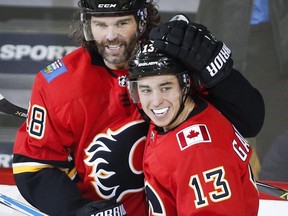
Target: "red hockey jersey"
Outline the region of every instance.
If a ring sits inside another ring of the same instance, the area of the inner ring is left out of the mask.
[[[141,118],[137,108],[129,99],[125,83],[128,70],[118,70],[108,71],[104,65],[92,63],[89,53],[82,48],[75,51],[50,65],[37,74],[34,84],[29,109],[29,117],[19,130],[16,138],[14,150],[15,157],[13,165],[13,171],[15,175],[34,173],[42,169],[56,167],[64,171],[68,160],[73,158],[79,180],[77,185],[86,199],[96,200],[117,198],[117,201],[123,203],[128,215],[147,215],[144,187],[142,166],[143,152],[148,126]],[[61,184],[58,189],[61,191]]]
[[[231,124],[215,108],[203,101],[197,100],[197,107],[192,112],[188,120],[167,133],[159,132],[155,127],[151,127],[148,134],[147,143],[144,155],[144,161],[145,187],[149,203],[149,209],[150,215],[184,216],[193,215],[214,215],[249,216],[257,216],[259,202],[258,193],[249,165],[249,161],[252,151],[247,142]]]

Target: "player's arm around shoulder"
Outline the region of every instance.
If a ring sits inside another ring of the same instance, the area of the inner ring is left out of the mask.
[[[209,93],[208,98],[213,104],[218,109],[230,120],[241,133],[245,137],[255,137],[260,131],[263,125],[265,116],[265,105],[263,97],[259,90],[254,87],[238,70],[232,69],[232,71],[227,77],[212,88],[207,90]]]

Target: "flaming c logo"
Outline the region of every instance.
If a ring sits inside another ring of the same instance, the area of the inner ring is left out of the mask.
[[[97,134],[93,141],[85,150],[86,155],[85,164],[92,168],[89,176],[93,179],[92,183],[98,195],[104,199],[108,199],[116,196],[118,202],[126,193],[137,192],[143,190],[144,184],[142,167],[143,151],[148,127],[146,123],[142,121],[135,121],[126,125],[115,131],[108,129],[106,133]]]

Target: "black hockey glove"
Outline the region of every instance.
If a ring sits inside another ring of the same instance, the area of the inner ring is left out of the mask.
[[[219,82],[227,77],[232,70],[233,62],[231,58],[231,52],[223,42],[217,41],[215,37],[209,32],[205,26],[195,23],[178,20],[175,20],[162,24],[155,28],[150,33],[150,40],[154,41],[154,46],[163,52],[173,57],[175,57],[183,63],[192,73],[195,82],[197,78],[206,88],[210,88],[214,86]]]
[[[97,216],[108,215],[115,216],[126,216],[126,212],[124,208],[123,204],[118,203],[114,200],[103,200],[101,201],[96,201],[89,203],[82,208],[77,212],[76,216]]]

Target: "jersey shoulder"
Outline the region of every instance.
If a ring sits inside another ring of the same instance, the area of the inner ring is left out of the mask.
[[[86,64],[90,61],[91,63],[91,60],[88,52],[84,50],[85,49],[81,47],[73,51],[62,58],[55,61],[48,65],[40,71],[39,75],[40,74],[43,76],[47,83],[49,83],[60,76],[70,71],[78,71],[77,69]]]
[[[175,130],[175,134],[181,151],[186,150],[193,150],[189,147],[196,146],[203,148],[210,148],[213,146],[219,148],[231,146],[226,144],[235,136],[235,132],[232,124],[213,106],[208,102],[205,106],[203,105],[207,102],[201,101],[198,107],[197,105],[198,110],[195,110],[195,115],[193,115],[189,118]]]
[[[42,97],[47,99],[47,94],[51,99],[51,103],[56,106],[61,106],[61,105],[78,98],[81,98],[85,95],[91,94],[96,91],[98,91],[103,86],[98,83],[102,78],[108,74],[104,66],[97,65],[93,64],[90,55],[88,51],[81,47],[73,51],[67,55],[60,59],[54,62],[43,69],[37,74],[33,86],[33,95],[42,95]],[[95,85],[96,82],[99,85]]]

